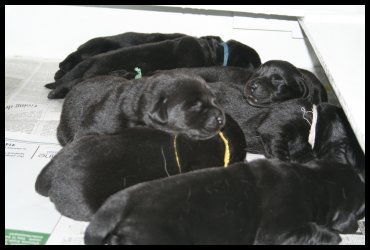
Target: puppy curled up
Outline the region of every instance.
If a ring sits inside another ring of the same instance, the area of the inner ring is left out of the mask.
[[[341,240],[339,233],[353,233],[358,229],[357,220],[364,216],[365,208],[365,186],[357,174],[350,166],[328,161],[314,161],[304,165],[273,160],[256,160],[248,163],[236,163],[227,168],[208,168],[179,175],[138,184],[114,194],[103,204],[93,217],[85,233],[85,244],[110,244],[114,245],[135,244],[175,244],[186,245],[209,244],[215,245],[248,244],[307,244],[311,245],[328,244],[338,244]]]
[[[76,138],[89,134],[117,134],[126,128],[138,126],[146,126],[158,129],[173,134],[184,134],[194,139],[208,139],[216,135],[225,123],[225,115],[223,110],[217,103],[216,99],[202,78],[196,78],[184,75],[169,76],[163,75],[157,75],[128,81],[126,79],[112,76],[102,76],[89,79],[78,85],[68,94],[63,105],[60,122],[57,131],[57,137],[61,145],[65,145]]]
[[[227,166],[232,163],[242,161],[245,157],[245,142],[242,131],[236,122],[227,116],[227,122],[221,133],[207,140],[194,140],[184,135],[174,136],[158,130],[147,128],[133,128],[127,129],[116,135],[97,135],[81,137],[66,145],[44,168],[39,175],[35,184],[36,190],[41,195],[48,196],[60,213],[76,220],[88,220],[111,194],[130,186],[142,182],[183,173],[197,169],[215,166]]]

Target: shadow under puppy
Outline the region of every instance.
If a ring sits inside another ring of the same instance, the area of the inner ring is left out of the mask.
[[[145,76],[145,73],[160,69],[170,69],[184,67],[193,67],[223,65],[225,47],[224,47],[220,38],[216,37],[209,37],[197,38],[189,36],[186,36],[154,43],[150,43],[127,47],[111,51],[93,56],[84,60],[77,65],[54,83],[45,85],[50,88],[56,88],[47,95],[49,99],[64,98],[71,88],[83,80],[99,75],[106,75],[110,72],[119,70],[132,71],[135,67],[139,67]],[[261,63],[258,53],[250,47],[234,40],[229,40],[225,44],[228,48],[228,53],[227,65],[232,66],[238,66],[253,69],[257,68]]]
[[[93,217],[85,233],[85,244],[257,244],[338,244],[341,240],[339,233],[353,233],[358,229],[357,220],[364,216],[365,207],[364,198],[365,186],[356,173],[350,166],[332,162],[316,161],[303,165],[275,160],[257,160],[247,163],[237,163],[225,168],[210,168],[139,184],[121,191],[109,197]]]
[[[57,137],[60,144],[64,145],[79,137],[89,134],[117,134],[126,128],[138,126],[149,126],[173,134],[185,134],[194,139],[207,139],[215,136],[224,125],[225,121],[224,112],[217,103],[216,99],[209,88],[201,78],[196,78],[183,75],[170,76],[164,75],[151,76],[129,81],[123,78],[108,76],[102,76],[90,79],[74,87],[64,101],[59,125],[57,129]]]
[[[242,131],[236,122],[227,116],[227,122],[221,133],[207,140],[196,141],[183,135],[173,136],[161,131],[148,128],[135,128],[127,129],[116,135],[85,136],[75,140],[64,147],[44,168],[38,176],[35,186],[38,193],[44,196],[48,196],[61,214],[74,219],[88,221],[90,218],[110,195],[125,188],[142,182],[183,173],[197,169],[215,166],[227,166],[232,163],[242,161],[245,157],[245,143]]]

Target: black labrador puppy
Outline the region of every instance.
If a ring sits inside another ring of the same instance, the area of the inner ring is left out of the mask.
[[[90,79],[78,85],[68,94],[63,105],[60,122],[57,131],[57,138],[62,146],[77,138],[89,134],[116,134],[129,127],[140,126],[149,126],[173,134],[185,134],[194,139],[208,139],[216,135],[224,125],[225,121],[224,111],[219,107],[214,96],[209,88],[201,78],[196,78],[183,75],[177,75],[173,77],[166,75],[158,75],[150,77],[146,77],[129,81],[123,78],[108,76],[102,76]]]
[[[185,36],[185,34],[175,33],[172,34],[154,33],[147,34],[145,33],[128,32],[126,33],[120,34],[112,36],[100,37],[94,38],[90,40],[78,47],[76,51],[68,55],[59,65],[59,70],[55,73],[54,79],[57,80],[61,78],[64,74],[68,72],[77,65],[77,64],[86,59],[99,54],[110,51],[126,47],[148,43],[158,42],[166,40],[169,40]],[[47,87],[56,87],[48,85]]]
[[[50,88],[56,88],[49,93],[48,98],[53,99],[60,98],[64,98],[71,88],[83,80],[99,75],[105,75],[111,72],[120,70],[131,71],[137,66],[141,69],[142,75],[160,69],[170,69],[184,67],[197,67],[206,66],[223,65],[225,57],[227,56],[227,65],[244,67],[252,70],[258,67],[261,63],[258,53],[250,47],[234,40],[229,40],[223,45],[218,37],[197,38],[189,36],[185,36],[169,40],[153,43],[148,43],[134,46],[126,47],[93,56],[82,61],[62,77],[55,82],[47,85]],[[228,51],[225,55],[224,51]],[[225,50],[226,46],[229,49]]]
[[[245,143],[242,131],[235,121],[228,117],[222,133],[207,140],[197,141],[181,135],[176,137],[164,132],[148,128],[133,128],[127,129],[116,135],[85,136],[75,140],[64,147],[44,168],[38,176],[35,186],[38,193],[49,197],[61,214],[76,220],[88,221],[97,210],[110,195],[132,185],[146,181],[174,175],[202,168],[217,166],[227,166],[232,163],[244,160],[245,156]]]
[[[265,156],[269,158],[276,158],[286,161],[293,161],[303,163],[316,159],[334,161],[352,166],[364,175],[365,163],[365,156],[357,140],[342,108],[336,106],[328,103],[321,103],[315,107],[310,103],[302,99],[295,99],[278,104],[269,110],[262,119],[253,125],[256,129],[260,137],[265,149]]]
[[[229,244],[338,244],[341,240],[339,233],[353,233],[358,229],[357,220],[364,216],[365,206],[365,186],[356,173],[350,166],[332,162],[318,161],[303,165],[275,160],[257,160],[247,163],[237,163],[227,168],[210,168],[139,184],[121,191],[111,196],[101,207],[93,217],[85,233],[85,244],[94,244]]]
[[[250,78],[246,84],[244,90],[244,94],[246,97],[249,104],[259,107],[266,107],[274,105],[276,103],[292,99],[301,98],[310,99],[311,103],[318,104],[327,101],[327,94],[325,89],[322,84],[313,73],[306,70],[297,68],[289,62],[278,60],[272,60],[266,62],[260,66]]]

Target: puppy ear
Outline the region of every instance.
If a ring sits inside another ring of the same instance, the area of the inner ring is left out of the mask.
[[[326,102],[327,100],[327,93],[323,85],[315,75],[309,71],[303,69],[299,69],[302,75],[302,77],[303,83],[308,91],[307,95],[302,97],[307,98],[311,98],[311,101],[315,104],[319,104],[322,102]]]
[[[155,104],[152,110],[148,114],[150,118],[154,121],[158,123],[163,124],[167,123],[168,119],[167,106],[167,98],[165,97],[161,97]]]
[[[308,98],[310,94],[310,91],[308,87],[306,81],[305,83],[305,78],[302,76],[304,75],[300,76],[299,76],[295,78],[296,81],[300,88],[302,92],[302,98]]]

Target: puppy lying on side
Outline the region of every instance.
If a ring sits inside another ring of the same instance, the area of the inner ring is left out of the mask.
[[[54,79],[57,80],[61,78],[62,76],[73,68],[80,62],[86,59],[91,57],[105,52],[114,50],[126,47],[148,43],[158,42],[166,40],[169,40],[185,36],[184,34],[176,33],[171,34],[153,33],[148,34],[142,33],[130,32],[125,33],[112,36],[94,38],[90,40],[78,47],[76,51],[68,55],[59,65],[59,69],[56,73]]]
[[[267,107],[286,100],[301,98],[307,99],[314,104],[318,104],[327,101],[327,94],[325,89],[321,83],[314,74],[306,70],[297,68],[288,62],[279,60],[272,60],[266,62],[259,67],[245,85],[244,94],[249,104],[259,107]]]
[[[170,69],[182,67],[196,67],[205,66],[222,65],[224,58],[224,47],[216,37],[196,38],[188,36],[154,43],[150,43],[127,47],[100,54],[86,59],[81,62],[54,83],[46,85],[48,88],[56,88],[48,94],[49,99],[63,98],[69,91],[74,86],[83,80],[99,75],[105,75],[113,71],[121,70],[132,71],[135,67],[139,67],[144,75],[148,72],[160,69]],[[228,47],[228,56],[227,65],[232,66],[238,66],[253,69],[257,68],[261,63],[258,53],[253,49],[248,46],[233,40],[230,40],[226,43]]]
[[[364,197],[365,187],[354,170],[347,165],[322,161],[313,162],[308,165],[301,165],[273,160],[257,160],[247,163],[237,163],[227,168],[210,168],[139,184],[121,191],[111,196],[101,207],[93,217],[85,233],[85,244],[254,244],[338,244],[341,240],[339,233],[354,233],[357,229],[357,220],[363,216],[365,209]]]
[[[49,196],[59,213],[77,220],[84,220],[88,221],[101,205],[109,196],[118,191],[135,184],[211,166],[226,166],[230,163],[241,161],[245,158],[245,143],[241,129],[229,116],[221,134],[206,140],[198,141],[192,140],[185,136],[174,137],[164,132],[147,128],[133,128],[122,131],[121,134],[113,135],[88,136],[77,139],[65,146],[46,166],[38,176],[35,187],[37,192],[42,195]]]
[[[215,97],[202,79],[181,75],[173,77],[164,75],[151,76],[133,80],[129,82],[122,78],[110,76],[102,76],[90,79],[76,86],[68,95],[63,105],[60,122],[57,131],[57,138],[62,146],[77,138],[89,134],[117,134],[126,128],[145,125],[154,128],[173,134],[185,134],[194,139],[208,139],[216,135],[224,125],[225,121],[224,112],[216,103]]]

